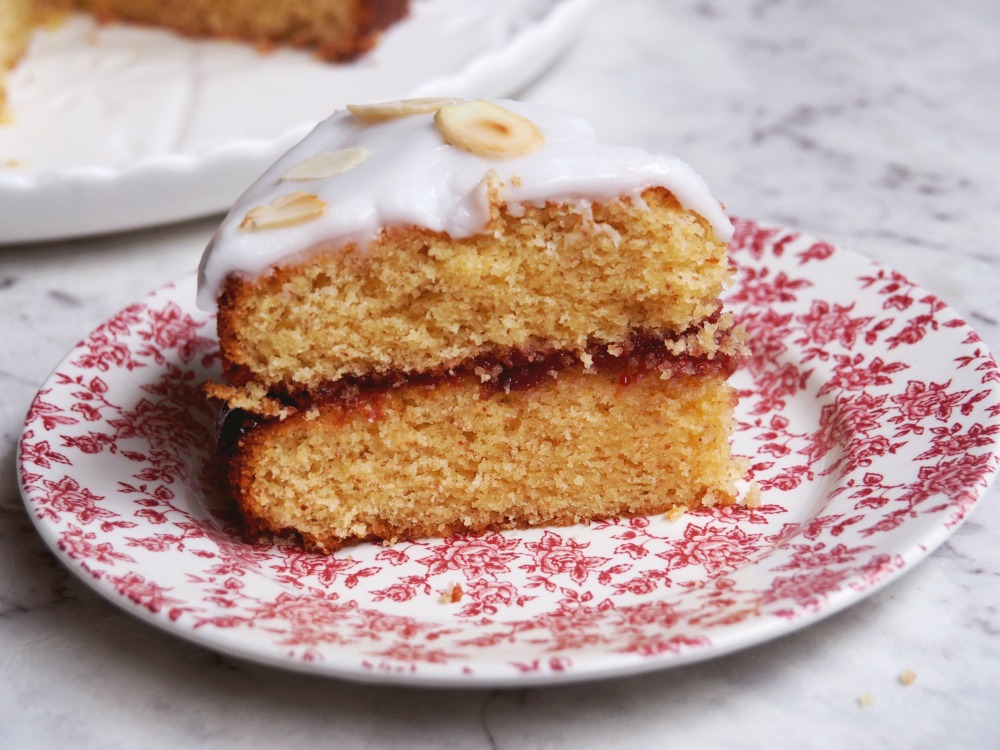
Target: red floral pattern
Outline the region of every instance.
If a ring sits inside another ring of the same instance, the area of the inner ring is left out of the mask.
[[[1000,370],[977,336],[942,303],[893,271],[799,234],[740,220],[732,246],[739,279],[728,299],[750,334],[753,354],[733,380],[741,394],[735,448],[750,459],[750,476],[761,488],[760,504],[694,510],[679,521],[641,517],[580,527],[448,537],[382,547],[364,544],[330,556],[311,555],[290,544],[247,546],[235,534],[212,462],[213,412],[198,389],[218,368],[210,320],[192,309],[193,278],[132,305],[91,334],[64,362],[32,403],[20,446],[21,482],[33,517],[48,543],[103,594],[214,648],[328,674],[425,682],[524,683],[633,671],[707,656],[807,623],[885,583],[918,561],[967,515],[997,470],[1000,438]]]

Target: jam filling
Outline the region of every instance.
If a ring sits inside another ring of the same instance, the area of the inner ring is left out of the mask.
[[[720,348],[711,358],[687,353],[673,354],[668,344],[697,331],[693,329],[677,336],[666,336],[637,332],[621,342],[588,346],[584,353],[517,348],[474,358],[456,367],[418,374],[396,373],[378,377],[344,378],[310,393],[271,393],[283,405],[301,411],[320,405],[339,404],[344,419],[357,410],[362,409],[369,420],[376,421],[381,415],[381,404],[387,392],[402,386],[431,389],[472,380],[478,384],[481,398],[488,399],[500,393],[529,391],[565,371],[592,371],[617,377],[618,388],[626,388],[648,373],[668,372],[672,375],[701,376],[716,374],[729,378],[739,364],[739,356],[729,352],[740,349],[724,345],[732,335],[732,330],[721,330],[715,335]],[[219,444],[223,451],[231,452],[240,438],[261,423],[275,420],[232,408],[220,415]]]
[[[673,354],[668,345],[697,333],[701,326],[697,326],[677,334],[663,334],[659,332],[634,331],[622,341],[606,344],[590,344],[582,353],[529,347],[514,347],[478,356],[453,366],[415,373],[401,371],[361,376],[349,376],[323,384],[311,391],[272,391],[269,395],[284,405],[301,411],[317,404],[341,400],[349,407],[355,402],[364,401],[374,393],[406,385],[430,387],[470,377],[479,380],[484,397],[500,392],[520,391],[535,387],[555,373],[575,368],[586,368],[602,372],[628,373],[632,378],[648,371],[667,369],[679,374],[696,374],[723,369],[730,375],[737,365],[736,358],[725,354],[724,342],[732,335],[729,329],[717,331],[716,342],[720,350],[711,358],[684,353]],[[701,324],[717,324],[721,308]]]

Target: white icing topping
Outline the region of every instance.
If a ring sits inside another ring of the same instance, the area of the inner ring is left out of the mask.
[[[363,122],[345,110],[320,123],[304,140],[279,159],[239,198],[209,244],[200,264],[198,305],[210,310],[226,277],[233,272],[256,276],[324,241],[366,248],[384,227],[422,227],[460,238],[483,232],[489,218],[488,175],[493,171],[503,184],[503,198],[513,211],[523,203],[607,201],[623,195],[639,200],[644,189],[659,185],[671,191],[681,205],[707,219],[720,241],[727,242],[734,231],[719,202],[713,198],[702,178],[680,159],[635,148],[597,143],[593,129],[584,121],[535,105],[510,100],[496,102],[534,122],[544,134],[544,145],[526,156],[502,160],[487,159],[446,144],[433,121],[433,114],[418,114],[375,122]],[[299,189],[315,195],[327,204],[327,210],[315,219],[279,228],[248,231],[239,227],[249,211]],[[327,178],[304,181],[281,179],[289,170],[317,153],[352,148],[367,150],[367,158],[352,168]]]

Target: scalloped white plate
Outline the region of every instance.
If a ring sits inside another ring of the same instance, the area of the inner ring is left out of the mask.
[[[498,96],[512,94],[552,64],[580,32],[592,0],[414,0],[410,17],[388,30],[375,50],[352,64],[324,64],[305,52],[281,49],[264,55],[244,44],[189,40],[167,32],[126,25],[99,26],[86,16],[73,17],[58,28],[39,31],[25,60],[9,77],[13,123],[0,126],[0,244],[58,239],[151,226],[221,212],[271,163],[321,120],[346,103],[431,95]]]
[[[856,602],[913,567],[948,537],[983,495],[1000,462],[1000,369],[974,332],[945,305],[898,274],[850,252],[787,230],[740,220],[732,248],[740,277],[729,301],[747,327],[755,353],[733,380],[741,391],[735,449],[751,459],[761,503],[694,512],[674,523],[658,518],[349,548],[327,557],[302,552],[292,545],[246,545],[233,529],[213,475],[214,416],[198,391],[200,383],[216,374],[217,348],[211,319],[195,308],[193,276],[131,306],[90,334],[57,369],[33,402],[20,443],[20,480],[27,507],[41,535],[64,563],[104,597],[154,625],[212,649],[280,667],[345,678],[417,685],[538,685],[649,671],[716,656],[794,631]]]

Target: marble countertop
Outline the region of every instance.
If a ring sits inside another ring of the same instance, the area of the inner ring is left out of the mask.
[[[437,691],[354,684],[285,672],[224,657],[156,631],[104,601],[63,569],[38,538],[18,496],[14,451],[24,412],[51,369],[82,336],[133,299],[193,270],[218,217],[116,236],[0,249],[0,367],[2,448],[0,478],[0,746],[94,748],[271,746],[529,748],[695,747],[700,748],[988,748],[1000,743],[1000,549],[991,530],[1000,529],[1000,487],[994,486],[971,518],[932,556],[891,586],[839,614],[779,640],[703,663],[634,677],[542,689]],[[1000,249],[1000,155],[996,119],[1000,112],[1000,48],[994,43],[1000,8],[990,0],[916,1],[902,13],[897,5],[768,0],[750,2],[627,0],[598,4],[577,46],[519,97],[579,113],[607,138],[679,154],[701,172],[732,214],[785,225],[859,251],[901,271],[951,304],[979,333],[993,352],[1000,352]],[[897,678],[905,669],[916,672],[916,683],[904,687]]]

